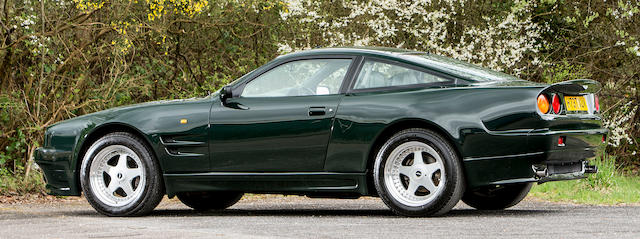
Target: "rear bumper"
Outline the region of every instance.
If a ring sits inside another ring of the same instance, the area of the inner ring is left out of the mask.
[[[529,146],[544,150],[544,154],[540,163],[532,165],[532,169],[536,178],[538,183],[542,183],[552,181],[568,180],[585,178],[588,173],[597,173],[597,167],[593,165],[589,165],[587,159],[595,157],[598,146],[602,145],[605,141],[608,129],[598,128],[600,129],[554,131],[542,130],[531,132],[529,136]]]
[[[569,180],[584,178],[590,173],[597,173],[597,167],[588,164],[588,160],[595,157],[598,147],[603,144],[603,137],[607,136],[608,130],[603,128],[598,129],[553,131],[548,129],[531,131],[526,134],[528,153],[490,157],[472,158],[464,158],[464,164],[468,180],[468,184],[470,188],[491,185],[530,182],[544,183],[552,181]],[[563,144],[558,144],[558,138],[563,137]]]
[[[609,130],[602,128],[597,129],[581,130],[574,130],[552,131],[547,129],[541,130],[535,130],[529,133],[527,142],[531,151],[543,152],[542,160],[549,163],[574,162],[590,158],[595,157],[595,153],[598,147],[604,143],[603,139],[605,138]],[[559,144],[559,138],[562,138],[563,144]]]
[[[42,170],[44,174],[48,194],[60,196],[80,196],[80,191],[76,184],[75,171],[71,170],[69,164],[72,153],[69,151],[65,151],[49,148],[37,148],[34,153],[34,157],[35,161]]]

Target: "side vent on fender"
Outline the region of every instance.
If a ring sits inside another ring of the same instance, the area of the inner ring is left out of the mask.
[[[188,135],[165,135],[160,137],[160,140],[166,151],[170,156],[182,157],[199,156],[203,156],[208,149],[205,142],[198,140],[194,140],[194,136]]]

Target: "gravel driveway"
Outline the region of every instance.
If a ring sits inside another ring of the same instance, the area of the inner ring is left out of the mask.
[[[189,209],[176,200],[165,199],[151,216],[136,218],[109,218],[96,213],[83,199],[35,203],[9,204],[0,204],[0,238],[209,238],[213,237],[228,238],[422,238],[488,238],[500,237],[509,238],[640,238],[640,206],[587,206],[540,202],[527,199],[516,207],[503,211],[481,211],[473,210],[462,203],[444,217],[432,218],[406,218],[393,215],[378,198],[363,198],[355,200],[316,199],[294,196],[263,196],[255,195],[245,198],[227,211],[198,213]]]

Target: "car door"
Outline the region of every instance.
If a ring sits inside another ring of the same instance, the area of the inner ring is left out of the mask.
[[[210,119],[210,162],[213,171],[248,172],[310,172],[323,170],[327,147],[336,110],[343,96],[343,83],[352,70],[353,57],[333,58],[302,59],[286,61],[273,67],[256,77],[243,83],[239,88],[241,92],[238,96],[226,99],[224,103],[212,106]]]

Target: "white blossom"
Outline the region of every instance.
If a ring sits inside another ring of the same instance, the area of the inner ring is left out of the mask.
[[[541,26],[530,20],[534,5],[527,1],[516,1],[513,8],[500,20],[484,17],[481,24],[467,25],[456,22],[456,14],[464,14],[466,1],[439,1],[437,5],[428,0],[416,1],[381,0],[361,1],[343,1],[341,6],[348,10],[348,15],[336,16],[324,10],[320,2],[309,0],[287,0],[288,11],[281,11],[281,19],[296,21],[308,27],[307,32],[320,31],[328,47],[349,45],[362,46],[372,45],[405,46],[406,42],[396,42],[395,37],[399,35],[408,36],[416,43],[410,47],[479,64],[498,70],[510,69],[517,75],[524,69],[516,66],[530,53],[536,53],[544,43],[541,39],[541,35],[549,26]],[[452,33],[447,28],[453,24],[464,28],[458,41],[451,41]],[[288,43],[292,48],[309,47],[303,44],[291,44],[301,39],[289,39]],[[545,64],[537,57],[531,64],[536,65]],[[364,28],[364,32],[356,31]]]

